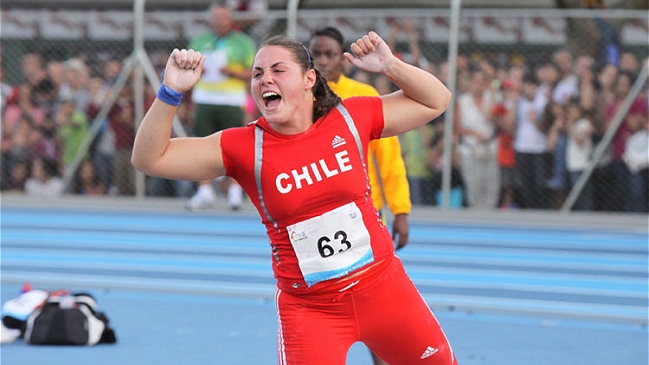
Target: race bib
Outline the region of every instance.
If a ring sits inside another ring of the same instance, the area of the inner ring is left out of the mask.
[[[320,215],[287,227],[288,233],[299,263],[299,267],[308,286],[312,285],[325,280],[341,277],[365,265],[374,261],[369,232],[364,224],[360,210],[353,202]]]

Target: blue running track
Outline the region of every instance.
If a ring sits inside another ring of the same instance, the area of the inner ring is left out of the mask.
[[[222,209],[200,214],[184,212],[181,205],[131,201],[117,202],[38,204],[13,198],[3,202],[1,220],[1,256],[2,302],[15,297],[24,281],[38,288],[82,290],[93,293],[111,320],[118,336],[118,344],[81,348],[27,346],[19,342],[1,347],[1,364],[70,364],[74,358],[77,364],[274,364],[275,332],[274,287],[266,235],[258,217],[251,207],[234,215]],[[531,365],[536,364],[647,364],[648,266],[647,217],[561,216],[550,220],[549,215],[521,213],[481,219],[462,213],[445,214],[424,211],[412,213],[410,244],[399,253],[410,276],[436,313],[456,351],[461,364]],[[347,358],[349,364],[371,364],[366,349],[355,345]]]

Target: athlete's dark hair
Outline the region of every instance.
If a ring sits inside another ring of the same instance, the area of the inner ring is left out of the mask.
[[[277,46],[284,47],[292,53],[296,62],[300,65],[305,73],[310,69],[314,69],[316,76],[316,80],[312,90],[314,97],[313,122],[325,115],[339,104],[341,100],[339,96],[334,93],[329,87],[325,78],[314,68],[313,61],[307,49],[299,42],[287,37],[280,35],[276,35],[270,37],[263,41],[260,48],[266,46]]]

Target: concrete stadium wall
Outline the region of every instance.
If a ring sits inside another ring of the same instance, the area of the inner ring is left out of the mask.
[[[303,0],[300,3],[300,9],[332,8],[381,8],[436,7],[447,8],[451,5],[449,0],[403,0],[398,2],[390,0]],[[131,8],[134,0],[105,0],[93,1],[90,6],[88,0],[57,0],[54,6],[52,0],[3,0],[1,7],[46,7],[59,8],[63,7],[86,8]],[[146,0],[146,8],[172,8],[195,9],[206,8],[214,0],[195,0],[184,2],[176,0]],[[462,0],[463,7],[512,7],[512,0]],[[516,7],[527,8],[555,8],[555,0],[520,0],[516,2]],[[270,9],[286,9],[287,0],[268,0]]]
[[[300,0],[300,9],[354,8],[449,8],[451,0],[403,0],[397,1],[385,0]],[[134,0],[97,0],[90,3],[86,0],[3,0],[0,5],[3,9],[10,8],[43,8],[112,9],[123,9],[132,8]],[[510,8],[514,6],[518,8],[584,8],[584,0],[519,0],[514,3],[510,0],[461,0],[462,8]],[[215,0],[193,0],[189,1],[167,0],[146,0],[146,8],[151,9],[205,9]],[[607,9],[647,9],[649,6],[646,0],[603,0]],[[288,0],[268,0],[269,8],[274,10],[285,9],[287,5]]]

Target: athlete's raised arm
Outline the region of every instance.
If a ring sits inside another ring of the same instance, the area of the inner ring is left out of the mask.
[[[400,90],[391,94],[380,96],[383,100],[384,127],[383,136],[390,136],[400,134],[424,124],[440,115],[448,107],[451,97],[450,91],[431,73],[402,61],[395,56],[382,38],[374,32],[370,32],[350,45],[352,53],[345,53],[345,57],[354,65],[366,71],[382,74],[395,84]]]
[[[167,62],[164,74],[163,83],[157,97],[143,119],[136,135],[131,161],[134,166],[146,174],[170,179],[201,180],[210,179],[224,174],[223,162],[221,157],[220,138],[220,132],[204,138],[171,138],[171,128],[174,115],[182,93],[190,90],[200,77],[205,59],[200,53],[192,50],[182,50],[174,49]]]

